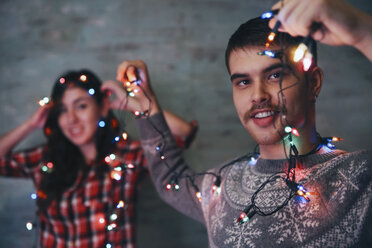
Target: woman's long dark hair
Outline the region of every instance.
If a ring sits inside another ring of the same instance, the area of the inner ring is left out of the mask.
[[[47,148],[44,157],[45,163],[50,162],[54,163],[51,171],[43,173],[40,185],[39,192],[42,197],[38,197],[38,206],[44,212],[53,200],[59,200],[64,192],[74,184],[78,176],[79,172],[85,172],[87,168],[83,155],[78,147],[65,137],[58,124],[58,119],[60,112],[62,98],[66,89],[73,87],[78,87],[90,92],[90,94],[95,99],[98,106],[102,105],[105,95],[100,89],[102,83],[96,75],[88,70],[82,70],[78,71],[68,71],[57,79],[52,90],[51,101],[52,106],[44,127],[44,131],[47,138]],[[118,122],[110,110],[108,116],[104,119],[106,126],[97,128],[95,137],[95,141],[97,152],[97,156],[96,161],[100,162],[108,154],[113,151],[115,146],[114,142],[114,138],[119,132]],[[103,173],[108,167],[100,167],[96,168],[99,172]]]

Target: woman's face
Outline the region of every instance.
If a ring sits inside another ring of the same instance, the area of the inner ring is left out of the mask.
[[[96,101],[93,97],[89,95],[87,91],[78,87],[73,87],[67,89],[64,93],[61,101],[60,112],[58,119],[58,124],[66,138],[81,149],[86,146],[95,145],[94,137],[98,127],[98,123],[101,116],[101,110]]]

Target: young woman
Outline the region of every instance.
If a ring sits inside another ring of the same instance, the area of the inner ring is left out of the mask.
[[[108,95],[101,90],[101,81],[89,70],[69,71],[57,79],[53,88],[50,103],[40,107],[28,120],[4,136],[0,140],[0,175],[15,177],[30,177],[34,182],[37,192],[37,199],[40,236],[40,243],[42,247],[135,247],[134,210],[135,189],[138,179],[146,163],[139,141],[130,141],[126,135],[120,134],[118,122],[111,110],[113,106]],[[173,128],[173,132],[183,146],[187,145],[195,132],[196,128],[195,123],[188,123],[172,114],[167,113],[168,122]],[[18,152],[12,152],[12,148],[31,132],[43,126],[47,141],[45,145]],[[127,101],[121,101],[117,108],[126,109]]]

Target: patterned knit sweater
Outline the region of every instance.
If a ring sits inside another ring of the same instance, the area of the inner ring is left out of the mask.
[[[252,195],[262,183],[275,173],[287,170],[288,166],[287,160],[272,160],[258,159],[256,163],[251,163],[249,159],[242,159],[232,163],[221,170],[221,194],[212,193],[212,187],[217,178],[211,174],[195,175],[184,162],[181,151],[177,147],[164,120],[163,114],[159,113],[148,119],[138,120],[142,144],[149,163],[150,172],[158,192],[165,201],[183,213],[205,224],[208,232],[209,247],[317,247],[372,247],[372,153],[365,151],[349,153],[337,149],[324,154],[315,154],[299,158],[296,165],[296,180],[303,185],[311,194],[309,202],[304,201],[298,196],[293,197],[286,206],[274,214],[267,216],[255,215],[247,222],[240,225],[237,221],[239,215],[251,202]],[[290,193],[289,189],[283,180],[277,180],[267,185],[256,197],[256,204],[263,212],[269,212],[284,201]],[[178,175],[179,190],[166,190],[166,184],[174,179],[174,175]],[[195,195],[197,188],[201,193],[201,202]],[[216,168],[208,172],[218,174],[220,170]]]

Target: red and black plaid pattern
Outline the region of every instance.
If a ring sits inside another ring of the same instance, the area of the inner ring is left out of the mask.
[[[73,186],[64,192],[60,201],[54,201],[48,208],[46,213],[39,213],[40,223],[40,242],[42,247],[60,248],[64,247],[75,248],[102,248],[109,244],[113,247],[122,247],[131,248],[135,247],[135,211],[134,200],[137,182],[139,177],[144,170],[145,161],[142,149],[138,140],[133,142],[120,142],[117,147],[123,162],[127,164],[133,164],[135,168],[123,170],[122,180],[113,180],[108,172],[99,174],[93,165],[86,176],[80,175]],[[15,153],[0,158],[0,175],[15,177],[32,177],[37,190],[43,174],[42,163],[44,147],[37,148]],[[107,225],[114,222],[117,226],[111,231],[107,230]],[[114,221],[110,220],[110,216],[115,210],[118,218]],[[123,208],[117,209],[117,204],[122,200],[125,204]],[[103,163],[95,166],[108,166]]]

